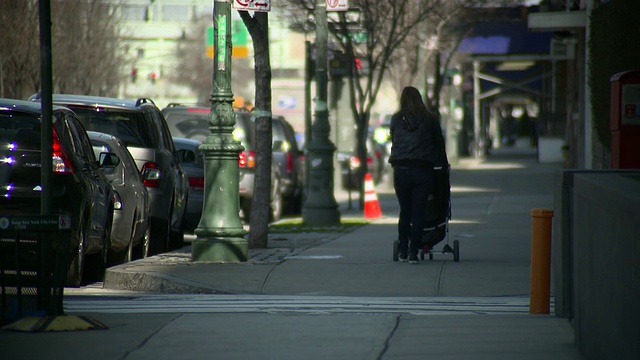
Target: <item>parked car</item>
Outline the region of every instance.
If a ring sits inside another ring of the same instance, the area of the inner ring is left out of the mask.
[[[233,133],[234,139],[240,142],[244,149],[239,155],[239,186],[240,208],[245,221],[249,222],[254,193],[255,175],[255,124],[252,118],[252,113],[247,111],[235,111],[236,123]],[[209,125],[209,116],[210,108],[202,106],[191,106],[179,104],[170,104],[161,111],[167,120],[169,128],[173,136],[200,140],[210,134]],[[272,160],[270,215],[272,221],[278,220],[281,216],[283,207],[283,200],[281,186],[280,171],[276,162]]]
[[[92,131],[87,132],[96,156],[104,152],[114,153],[118,156],[119,160],[114,166],[102,168],[102,171],[110,182],[114,191],[114,212],[108,261],[108,265],[116,265],[136,259],[143,258],[148,255],[151,228],[149,223],[150,211],[150,204],[148,191],[137,168],[135,161],[121,140],[111,135]]]
[[[273,116],[272,127],[273,151],[273,161],[278,165],[281,181],[281,191],[285,200],[285,213],[300,214],[302,209],[303,193],[304,171],[304,155],[298,145],[295,131],[292,125],[281,116]]]
[[[179,159],[188,179],[189,187],[189,198],[187,202],[187,206],[186,215],[183,224],[183,229],[188,232],[193,233],[199,224],[202,215],[204,198],[204,155],[199,149],[201,142],[197,140],[173,137],[174,144],[179,155]]]
[[[53,103],[66,106],[74,110],[87,130],[111,134],[121,139],[126,145],[142,175],[143,182],[148,189],[151,205],[151,236],[148,254],[153,255],[182,246],[184,237],[181,226],[187,205],[188,191],[188,184],[185,173],[180,166],[171,136],[164,118],[157,106],[149,99],[126,100],[103,97],[61,94],[53,94]]]
[[[343,189],[360,189],[363,185],[364,180],[360,176],[361,163],[356,150],[351,151],[337,152],[337,160],[340,168],[341,180]],[[382,179],[384,168],[384,158],[383,154],[380,150],[379,145],[375,144],[372,138],[368,137],[366,142],[367,150],[367,169],[372,178],[374,184],[378,184]]]
[[[114,153],[100,153],[102,162],[97,160],[85,130],[76,114],[67,108],[54,106],[52,116],[52,130],[53,134],[52,153],[53,170],[52,177],[52,210],[54,214],[67,214],[71,217],[70,254],[70,264],[67,276],[67,285],[77,286],[90,277],[94,280],[101,280],[106,265],[114,208],[112,186],[100,170],[111,166],[105,160],[116,161],[117,157]],[[41,197],[43,189],[41,179],[41,103],[9,99],[0,99],[0,177],[0,214],[8,216],[17,216],[40,215]]]

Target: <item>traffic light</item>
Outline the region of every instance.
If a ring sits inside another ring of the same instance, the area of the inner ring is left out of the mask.
[[[157,78],[157,74],[155,71],[150,73],[150,79],[153,84],[155,84]]]
[[[355,60],[355,64],[356,70],[360,71],[362,68],[362,60],[358,57],[357,57],[353,60]]]
[[[135,83],[137,79],[137,69],[135,68],[134,67],[131,71],[131,79],[132,83]]]

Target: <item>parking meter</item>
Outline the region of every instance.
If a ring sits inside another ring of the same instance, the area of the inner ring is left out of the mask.
[[[615,74],[611,79],[610,129],[611,139],[611,167],[615,169],[640,169],[640,70],[632,70]]]

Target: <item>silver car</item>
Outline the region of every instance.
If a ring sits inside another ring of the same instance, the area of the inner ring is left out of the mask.
[[[108,134],[91,131],[87,132],[97,159],[103,152],[114,153],[119,157],[119,162],[112,167],[105,167],[102,171],[110,182],[114,191],[114,212],[108,257],[109,265],[115,265],[130,261],[134,259],[146,257],[148,253],[151,227],[149,222],[150,212],[149,194],[134,160],[124,143],[116,137]]]

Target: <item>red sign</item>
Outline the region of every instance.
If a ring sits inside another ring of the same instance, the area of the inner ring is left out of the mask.
[[[233,0],[233,8],[237,10],[251,11],[266,12],[270,11],[270,0]]]
[[[327,11],[347,11],[349,8],[348,4],[348,0],[326,0],[326,3]]]

